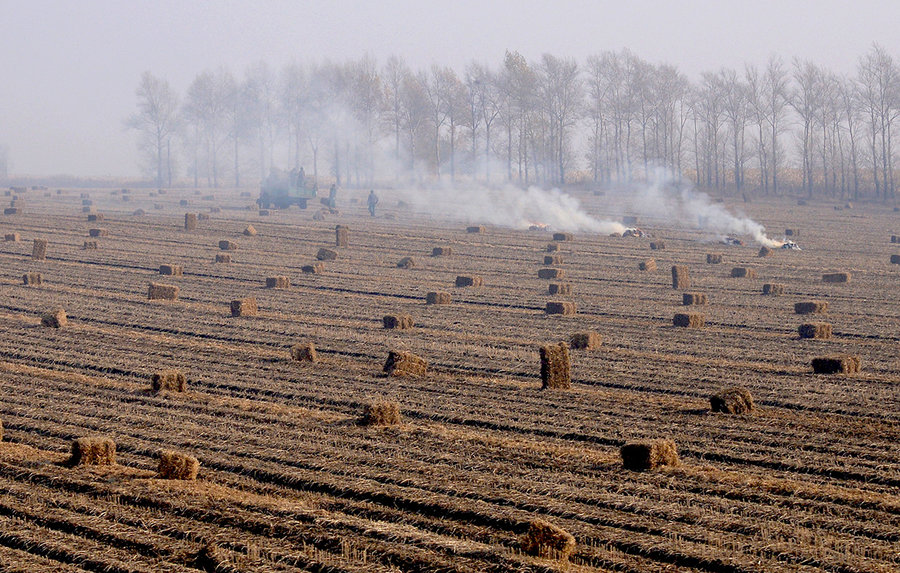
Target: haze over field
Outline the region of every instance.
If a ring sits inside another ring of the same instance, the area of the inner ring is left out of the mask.
[[[135,133],[124,130],[122,121],[136,110],[135,88],[145,70],[166,79],[182,94],[198,72],[226,67],[240,77],[250,65],[263,60],[277,70],[291,62],[345,61],[370,54],[380,67],[392,54],[403,57],[413,70],[441,64],[461,71],[472,59],[494,67],[509,49],[537,62],[545,52],[583,63],[589,55],[627,48],[653,64],[671,63],[694,81],[703,72],[726,67],[741,70],[745,62],[763,65],[771,54],[811,60],[839,74],[852,74],[859,58],[876,42],[892,54],[900,54],[900,39],[895,30],[900,8],[895,2],[676,2],[565,2],[556,6],[543,2],[459,2],[443,5],[410,1],[360,2],[352,9],[326,1],[245,3],[239,2],[185,3],[168,0],[161,2],[5,2],[0,40],[0,68],[5,72],[0,87],[0,145],[8,155],[10,175],[136,176],[142,173]]]

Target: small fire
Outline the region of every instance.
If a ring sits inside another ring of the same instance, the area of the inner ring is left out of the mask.
[[[531,231],[536,231],[545,230],[547,229],[549,225],[544,223],[536,222],[532,222],[529,227],[530,232]]]

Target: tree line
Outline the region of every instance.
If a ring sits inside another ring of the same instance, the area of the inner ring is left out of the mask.
[[[137,110],[125,123],[137,131],[145,166],[159,187],[170,186],[185,175],[197,186],[240,185],[263,178],[273,166],[286,169],[304,166],[308,174],[349,186],[370,186],[377,180],[456,180],[551,185],[580,182],[599,186],[624,185],[645,180],[661,168],[715,192],[775,194],[790,191],[846,198],[869,196],[885,200],[895,197],[893,126],[900,115],[900,67],[882,47],[875,45],[860,58],[853,76],[841,76],[810,61],[772,56],[764,66],[748,64],[741,70],[721,68],[692,81],[671,64],[652,64],[626,49],[599,53],[583,63],[545,53],[537,62],[509,50],[496,66],[472,61],[463,71],[440,65],[415,70],[395,55],[379,66],[371,56],[343,62],[292,63],[277,71],[262,61],[248,68],[240,79],[226,68],[198,73],[183,95],[151,72],[143,73],[137,89]]]

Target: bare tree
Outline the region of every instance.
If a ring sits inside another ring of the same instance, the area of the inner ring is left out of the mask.
[[[196,77],[189,87],[183,111],[187,123],[193,127],[195,136],[194,168],[196,185],[199,168],[199,151],[203,150],[205,159],[204,170],[208,185],[218,187],[219,181],[219,150],[228,132],[228,116],[233,88],[234,79],[227,70],[221,69],[216,72],[203,72]]]
[[[356,162],[357,169],[361,163],[365,176],[365,184],[370,187],[375,175],[374,152],[377,139],[377,129],[380,111],[383,104],[383,95],[381,79],[378,73],[375,59],[365,56],[351,64],[350,75],[350,94],[349,98],[354,116],[361,127],[364,137],[359,155],[361,160]],[[357,183],[361,182],[360,177],[357,173]]]
[[[732,165],[735,190],[739,193],[743,192],[745,155],[745,130],[748,119],[749,108],[748,103],[748,87],[738,79],[737,73],[731,69],[722,69],[720,73],[722,85],[724,91],[723,106],[723,115],[732,140]]]
[[[821,87],[820,72],[816,66],[808,61],[795,60],[793,76],[795,85],[790,97],[790,104],[798,116],[802,127],[800,136],[802,165],[802,182],[808,196],[813,196],[813,160],[812,151],[816,143],[813,129],[821,104]]]
[[[583,85],[578,66],[574,59],[558,58],[549,54],[543,54],[540,69],[542,100],[543,107],[549,122],[549,149],[551,157],[552,174],[559,185],[565,183],[566,166],[570,159],[569,153],[571,149],[570,130],[576,125],[581,113],[583,104]]]
[[[786,130],[785,119],[786,110],[788,103],[788,75],[780,58],[773,56],[768,63],[764,79],[765,115],[768,125],[770,161],[772,181],[772,193],[778,195],[778,178],[781,153],[780,136]]]
[[[177,128],[179,104],[177,96],[165,79],[158,78],[148,71],[143,73],[136,94],[138,98],[138,111],[126,120],[127,127],[137,130],[143,139],[149,142],[155,165],[155,182],[158,187],[171,186],[172,178],[170,159],[171,139]]]
[[[278,104],[277,89],[277,78],[267,64],[263,62],[259,62],[247,68],[243,85],[243,100],[250,128],[254,131],[258,150],[258,178],[263,179],[272,163],[272,154],[278,125],[277,120],[277,108]]]
[[[873,166],[873,176],[876,194],[886,200],[889,196],[894,197],[894,188],[892,160],[891,127],[900,109],[900,97],[898,93],[900,89],[900,74],[892,57],[880,46],[875,44],[870,53],[861,58],[858,68],[857,80],[859,87],[859,97],[869,121],[870,149]]]

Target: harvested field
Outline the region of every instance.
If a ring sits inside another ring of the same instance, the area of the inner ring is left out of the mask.
[[[697,233],[642,217],[641,224],[668,243],[659,265],[689,265],[695,290],[710,294],[704,329],[671,328],[672,314],[680,310],[667,273],[637,273],[636,266],[650,254],[644,241],[579,233],[564,258],[577,315],[546,317],[547,280],[537,277],[549,234],[492,227],[486,235],[467,235],[461,222],[439,222],[408,209],[394,222],[350,209],[321,223],[295,207],[261,220],[236,190],[216,190],[223,212],[190,232],[181,232],[184,191],[149,198],[145,189],[133,188],[129,204],[91,193],[111,236],[99,251],[81,250],[86,228],[77,191],[53,198],[29,197],[27,211],[1,222],[3,233],[19,233],[24,242],[1,242],[0,415],[5,430],[0,448],[0,569],[31,571],[390,571],[503,572],[507,571],[890,572],[900,569],[900,459],[897,267],[887,264],[896,212],[857,201],[853,211],[833,211],[831,204],[796,206],[796,198],[758,199],[740,206],[769,229],[803,228],[803,249],[757,259],[758,245],[715,247]],[[541,391],[537,347],[594,330],[606,335],[601,347],[570,351],[571,390]],[[620,447],[662,437],[675,440],[679,463],[637,473],[623,469]],[[832,339],[800,340],[791,306],[800,300],[829,302]],[[106,435],[115,440],[117,466],[67,466],[73,439]],[[148,302],[146,290],[163,261],[185,265],[179,303]],[[335,222],[352,226],[355,238],[323,274],[301,274],[300,269],[333,239]],[[757,405],[752,416],[710,414],[710,396],[729,386],[746,387]],[[195,456],[202,468],[194,481],[158,479],[161,449]],[[529,555],[522,541],[539,518],[573,536],[533,535],[543,545],[569,551],[567,561]],[[402,425],[366,427],[357,423],[366,404],[392,400],[402,405]],[[189,392],[148,392],[151,372],[177,368],[190,372]],[[812,358],[857,355],[865,368],[849,376],[814,374]],[[427,306],[422,299],[465,274],[485,277],[483,288],[453,290],[452,306]],[[728,268],[757,265],[769,283],[785,285],[783,297],[760,296],[759,283],[730,279]],[[232,320],[225,309],[228,300],[244,295],[257,297],[265,319]],[[39,328],[40,312],[62,303],[70,318],[67,328]],[[242,244],[231,265],[213,264],[219,239],[238,237]],[[314,339],[320,362],[301,364],[290,359],[291,344]],[[415,330],[384,330],[382,315],[414,312]],[[834,268],[853,272],[853,282],[837,285],[821,282]],[[296,282],[291,289],[264,289],[263,278],[284,275]],[[34,236],[51,244],[43,263],[30,258]],[[702,264],[708,251],[722,248],[728,267]],[[587,209],[601,214],[603,197],[578,195]],[[434,245],[453,246],[453,258],[427,257]],[[44,275],[40,289],[21,284],[29,271]],[[395,262],[413,253],[416,270],[398,271]],[[260,232],[252,240],[239,234],[251,222]]]

